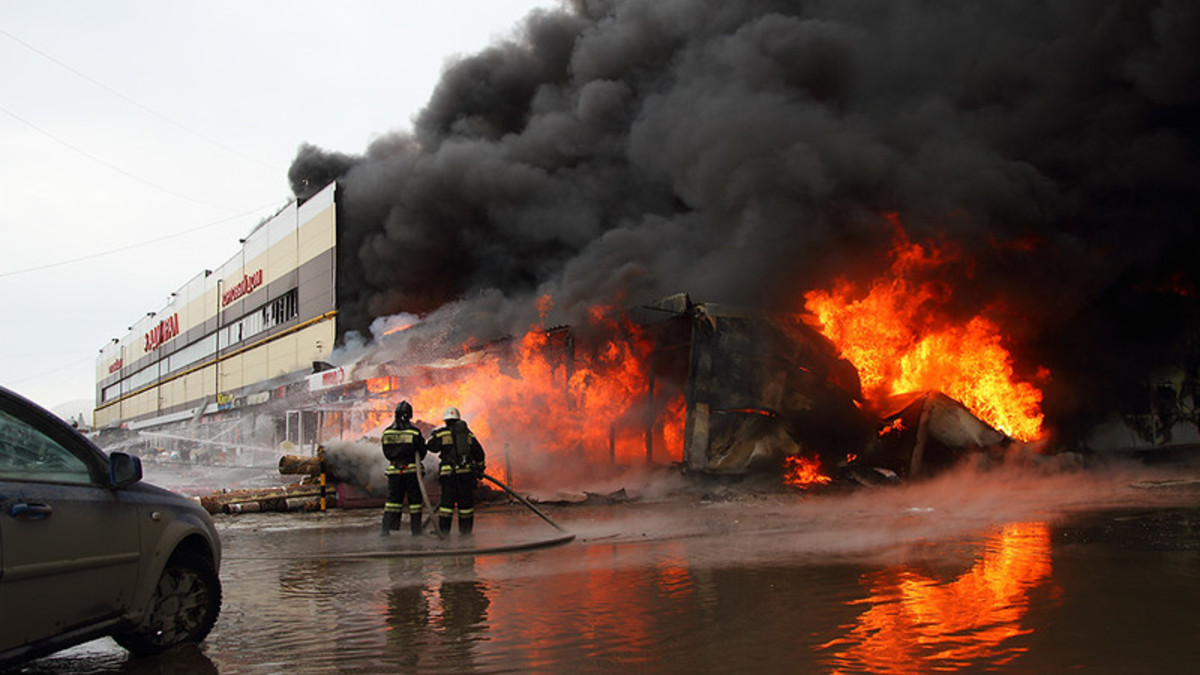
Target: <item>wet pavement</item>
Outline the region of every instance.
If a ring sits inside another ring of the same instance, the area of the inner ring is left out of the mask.
[[[615,672],[770,672],[902,673],[1007,671],[1116,673],[1190,672],[1200,657],[1200,496],[1195,469],[1133,466],[1099,471],[1006,470],[984,474],[963,471],[920,485],[814,496],[714,487],[625,503],[538,507],[573,536],[571,541],[518,503],[482,506],[474,537],[413,537],[404,530],[380,538],[378,512],[366,510],[216,516],[225,549],[223,614],[205,644],[152,659],[131,660],[110,640],[99,640],[27,665],[29,673]]]

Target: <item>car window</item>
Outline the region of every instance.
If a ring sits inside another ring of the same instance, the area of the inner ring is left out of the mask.
[[[0,410],[0,478],[19,480],[83,483],[92,483],[92,477],[87,464],[68,449],[19,418],[6,411]]]

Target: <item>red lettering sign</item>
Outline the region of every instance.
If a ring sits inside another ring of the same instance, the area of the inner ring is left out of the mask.
[[[118,358],[109,366],[108,371],[110,374],[118,371],[123,365],[123,360],[120,358]]]
[[[169,317],[164,319],[156,326],[144,335],[144,352],[151,351],[179,334],[179,325],[177,313]]]
[[[249,275],[244,274],[241,280],[232,287],[224,291],[221,298],[221,305],[225,306],[242,297],[251,293],[263,284],[263,271],[260,269]]]

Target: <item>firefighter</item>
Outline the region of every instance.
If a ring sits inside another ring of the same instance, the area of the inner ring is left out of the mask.
[[[411,534],[421,535],[422,499],[420,465],[427,452],[425,441],[419,429],[411,423],[413,411],[410,402],[402,401],[395,407],[393,424],[384,430],[382,438],[383,453],[389,462],[386,471],[388,485],[383,517],[381,535],[388,536],[392,530],[398,530],[401,523],[404,503],[406,496],[411,520]]]
[[[486,468],[484,451],[480,443],[461,416],[457,408],[449,406],[442,417],[446,425],[433,430],[428,445],[429,452],[440,455],[439,478],[441,493],[438,509],[438,528],[443,535],[449,533],[456,509],[458,514],[458,525],[460,534],[469,535],[473,532],[474,514],[474,492],[478,478],[482,476]]]

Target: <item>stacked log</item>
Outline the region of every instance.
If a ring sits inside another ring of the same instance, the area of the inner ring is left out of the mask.
[[[225,513],[244,513],[266,511],[312,511],[319,510],[323,486],[302,482],[291,485],[231,491],[222,491],[199,497],[199,502],[210,514]]]
[[[285,475],[301,475],[318,476],[322,471],[322,458],[319,456],[306,456],[284,455],[280,457],[279,466],[279,473]]]
[[[273,511],[320,511],[322,497],[326,498],[326,508],[340,507],[351,508],[369,507],[374,508],[382,506],[382,497],[377,498],[360,487],[358,482],[339,478],[324,460],[323,447],[316,456],[282,455],[279,461],[279,474],[305,476],[296,484],[264,488],[230,491],[220,491],[197,499],[210,514],[232,514]]]

